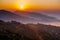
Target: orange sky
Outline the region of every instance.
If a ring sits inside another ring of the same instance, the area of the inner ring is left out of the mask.
[[[16,10],[20,9],[20,6],[23,5],[24,7],[24,9],[35,10],[48,10],[46,9],[51,10],[58,10],[59,9],[60,11],[60,0],[0,0],[0,9],[6,9],[10,10],[14,10],[18,9]]]

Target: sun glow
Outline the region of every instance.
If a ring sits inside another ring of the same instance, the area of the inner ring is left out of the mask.
[[[20,10],[24,10],[25,9],[23,4],[20,5]]]
[[[28,7],[28,2],[25,0],[21,0],[17,2],[17,5],[19,6],[17,6],[19,10],[27,10],[29,6]]]
[[[27,10],[28,9],[28,5],[26,4],[21,3],[23,4],[18,4],[18,9],[21,10]]]

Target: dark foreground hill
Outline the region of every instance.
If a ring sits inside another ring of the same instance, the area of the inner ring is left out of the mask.
[[[55,26],[46,25],[40,24],[24,24],[17,22],[13,21],[9,22],[5,22],[1,20],[0,21],[0,40],[60,40],[60,28]]]

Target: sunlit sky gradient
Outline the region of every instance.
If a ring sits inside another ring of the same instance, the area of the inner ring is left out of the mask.
[[[0,0],[0,9],[5,9],[14,10],[18,9],[16,10],[20,9],[20,6],[23,5],[25,9],[38,10],[48,10],[46,9],[51,10],[60,10],[60,0]]]

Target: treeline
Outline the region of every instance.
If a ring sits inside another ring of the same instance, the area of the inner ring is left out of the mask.
[[[9,22],[5,22],[1,20],[0,21],[0,40],[60,40],[59,38],[55,38],[55,36],[53,36],[48,32],[40,30],[40,31],[37,30],[32,27],[28,24],[23,24],[19,22],[13,21]],[[35,24],[36,27],[40,26],[42,26],[42,24],[37,24],[37,26]],[[33,24],[32,25],[33,27]],[[44,26],[45,25],[43,25],[43,26]]]

